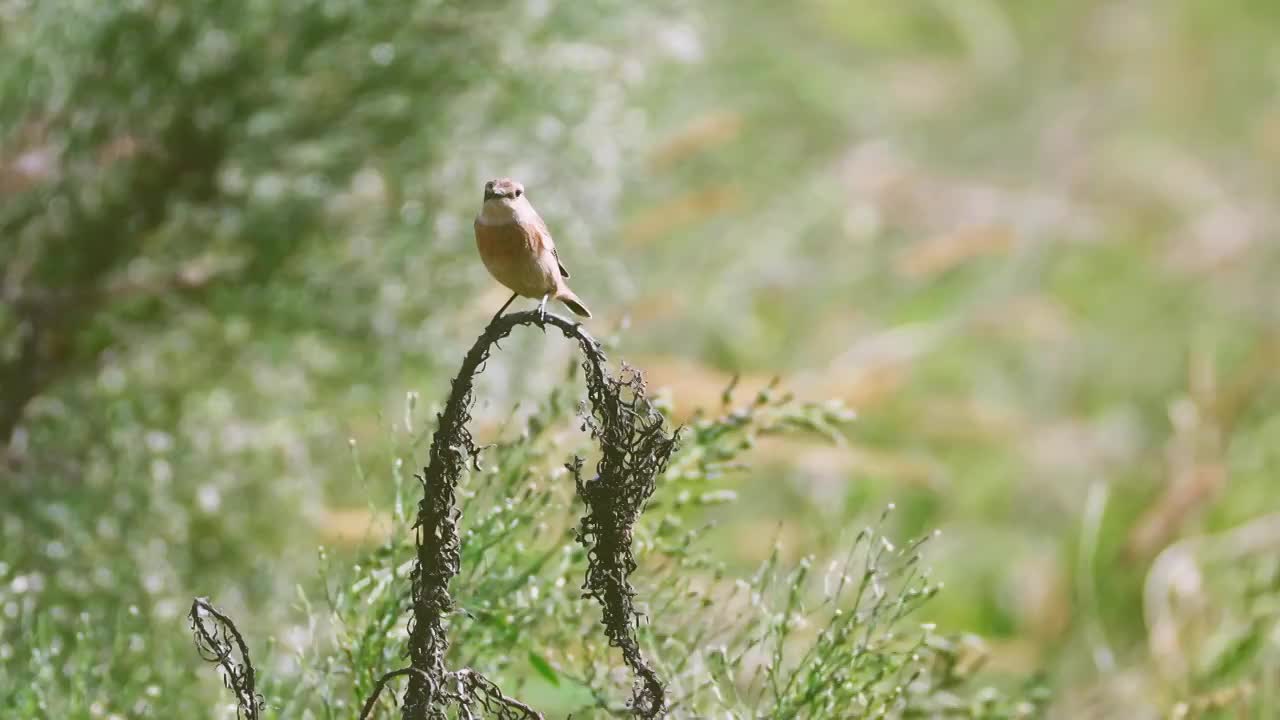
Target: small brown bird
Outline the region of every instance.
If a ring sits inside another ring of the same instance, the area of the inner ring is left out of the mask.
[[[548,298],[558,299],[577,315],[587,318],[591,317],[590,311],[565,282],[570,276],[560,259],[548,228],[526,197],[523,186],[510,178],[502,177],[490,181],[485,184],[483,205],[474,222],[474,231],[480,256],[492,276],[514,293],[494,317],[498,318],[517,296],[540,298],[539,312],[545,316],[545,308]]]

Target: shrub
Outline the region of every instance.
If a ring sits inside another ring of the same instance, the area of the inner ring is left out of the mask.
[[[722,712],[734,717],[1034,717],[1043,696],[1009,699],[989,690],[972,695],[965,644],[936,635],[930,625],[912,624],[916,610],[941,589],[922,566],[923,537],[898,547],[882,533],[881,522],[858,533],[844,558],[831,560],[817,583],[811,556],[784,570],[777,550],[750,579],[731,579],[685,526],[686,507],[731,500],[725,491],[691,492],[732,466],[757,434],[803,427],[825,427],[848,418],[838,407],[801,405],[764,391],[748,405],[714,419],[698,419],[687,434],[688,446],[668,468],[677,440],[647,397],[641,374],[624,366],[621,377],[609,375],[600,345],[579,326],[551,314],[545,320],[580,345],[590,405],[582,407],[583,425],[601,445],[596,476],[584,480],[580,456],[565,466],[586,512],[576,527],[564,522],[570,500],[565,489],[535,481],[544,454],[545,430],[565,421],[561,402],[548,403],[520,439],[493,448],[498,464],[486,473],[469,428],[473,383],[499,340],[521,325],[545,324],[534,311],[495,318],[467,355],[437,422],[412,544],[407,536],[388,542],[325,597],[335,652],[308,659],[322,669],[311,692],[269,683],[264,696],[288,698],[284,705],[263,702],[242,636],[226,617],[198,598],[189,617],[204,658],[217,664],[244,717],[294,716],[320,698],[327,714],[361,707],[361,717],[371,716],[389,679],[408,677],[404,718],[472,717],[533,718],[542,714],[501,691],[490,675],[524,688],[535,680],[561,690],[559,702],[585,697],[576,713],[703,717]],[[601,605],[602,621],[591,622],[584,600]],[[482,517],[460,537],[469,510]],[[639,593],[628,578],[638,568],[643,581]],[[397,632],[406,612],[412,615],[405,634]],[[353,687],[348,696],[334,687],[346,681]],[[585,578],[576,594],[569,578]],[[631,677],[619,675],[619,654]],[[653,495],[652,513],[640,514]],[[620,687],[631,682],[630,702]]]

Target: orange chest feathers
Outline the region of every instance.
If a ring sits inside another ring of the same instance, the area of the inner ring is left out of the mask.
[[[550,272],[543,261],[544,249],[541,238],[537,232],[529,232],[523,225],[516,223],[489,225],[477,221],[474,226],[477,247],[483,262],[493,277],[513,291],[527,297],[539,297],[555,290],[556,272],[553,259]]]

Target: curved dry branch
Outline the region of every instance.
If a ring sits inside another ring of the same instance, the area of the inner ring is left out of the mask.
[[[419,478],[424,489],[416,520],[416,560],[412,575],[412,615],[409,621],[409,667],[383,674],[362,707],[361,720],[369,719],[384,688],[394,677],[410,676],[402,709],[404,720],[432,720],[483,717],[501,720],[542,720],[543,716],[533,708],[505,695],[495,683],[470,668],[449,670],[444,661],[449,642],[444,620],[454,607],[447,585],[459,572],[460,552],[456,490],[466,466],[478,467],[478,450],[468,429],[474,384],[496,344],[520,325],[552,326],[578,344],[585,372],[589,407],[583,407],[584,427],[600,445],[601,455],[594,478],[582,478],[583,460],[577,457],[568,466],[587,511],[578,525],[577,539],[587,550],[588,566],[582,591],[601,605],[605,635],[636,676],[629,709],[640,718],[658,718],[667,712],[664,684],[641,652],[636,633],[635,591],[628,578],[637,566],[632,550],[633,526],[655,488],[656,480],[677,447],[679,430],[668,432],[665,419],[647,399],[642,374],[624,365],[619,378],[609,374],[601,345],[578,324],[559,316],[530,311],[495,317],[465,356],[433,435],[428,464]],[[239,718],[258,720],[265,703],[255,690],[255,673],[243,638],[232,622],[204,599],[195,599],[189,616],[201,657],[220,666],[227,686],[236,694]],[[206,617],[215,620],[212,629],[206,624]]]
[[[637,566],[632,550],[632,528],[656,486],[656,477],[663,471],[678,442],[678,433],[666,435],[663,416],[647,401],[642,374],[624,365],[621,377],[604,376],[591,390],[592,413],[585,422],[601,446],[602,454],[594,479],[583,480],[581,458],[568,465],[587,510],[580,522],[576,537],[587,551],[589,562],[583,594],[595,599],[603,609],[603,622],[610,644],[621,649],[626,662],[636,676],[630,707],[640,717],[659,717],[665,710],[665,689],[658,676],[641,653],[634,628],[640,616],[633,605],[635,591],[628,579]]]
[[[370,718],[376,702],[388,682],[393,679],[400,676],[421,673],[421,671],[414,668],[410,667],[391,671],[383,675],[376,683],[374,689],[363,705],[360,716],[360,720],[367,720]],[[431,679],[428,676],[425,680],[430,683]]]
[[[225,686],[235,694],[237,702],[237,717],[246,720],[258,720],[265,705],[263,698],[256,691],[256,673],[249,656],[247,645],[231,618],[216,610],[206,598],[195,598],[188,615],[198,651],[202,659],[220,666]],[[240,658],[239,662],[234,657],[238,651]],[[212,620],[212,628],[207,622],[208,618]]]
[[[467,464],[476,465],[479,452],[467,427],[473,402],[473,384],[497,343],[521,325],[552,326],[577,343],[583,358],[590,409],[584,423],[601,446],[602,456],[593,479],[581,478],[581,458],[569,465],[588,511],[580,524],[578,538],[588,548],[589,566],[583,592],[602,604],[604,628],[611,645],[618,647],[637,678],[631,709],[642,717],[658,717],[665,711],[664,687],[642,655],[635,634],[634,590],[627,579],[636,566],[631,550],[632,525],[653,491],[656,478],[675,449],[679,432],[667,433],[663,416],[648,402],[641,373],[624,367],[621,379],[609,374],[602,346],[577,323],[556,315],[529,311],[495,317],[466,354],[438,420],[427,464],[420,478],[424,491],[417,515],[417,561],[412,574],[413,613],[410,622],[409,654],[411,666],[423,672],[412,676],[404,700],[404,720],[444,719],[444,708],[455,703],[465,715],[471,711],[464,696],[494,698],[494,706],[480,699],[480,704],[500,718],[539,718],[537,711],[505,698],[492,683],[471,670],[448,671],[444,659],[449,644],[443,621],[453,607],[447,585],[458,572],[460,557],[456,487]],[[459,693],[448,692],[449,680],[458,684]]]

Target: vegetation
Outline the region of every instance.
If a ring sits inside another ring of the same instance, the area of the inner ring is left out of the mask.
[[[220,3],[0,0],[0,717],[231,717],[233,700],[198,656],[183,623],[193,597],[206,596],[239,625],[253,656],[267,717],[355,717],[383,673],[406,664],[415,513],[436,415],[467,348],[505,297],[476,262],[469,226],[485,178],[518,176],[550,225],[607,350],[644,371],[659,410],[686,429],[634,531],[637,638],[677,717],[1274,717],[1277,705],[1280,493],[1276,188],[1280,185],[1280,114],[1272,68],[1280,8],[1245,0],[1014,2],[1010,0],[737,2],[236,0]],[[566,461],[592,446],[576,408],[585,391],[568,343],[527,330],[503,341],[477,382],[472,428],[481,463],[459,477],[460,540],[447,666],[472,668],[549,717],[600,717],[623,710],[633,681],[599,626],[599,607],[580,593],[589,559],[573,532],[583,512]],[[407,681],[396,678],[378,702],[385,718]]]

